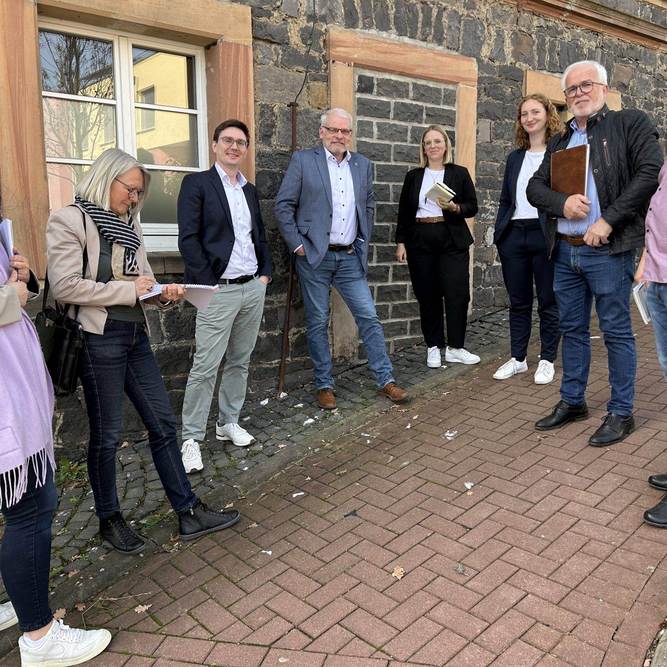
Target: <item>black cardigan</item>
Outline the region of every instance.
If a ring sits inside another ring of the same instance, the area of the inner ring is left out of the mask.
[[[465,167],[450,163],[445,165],[444,178],[444,183],[452,189],[456,194],[452,201],[460,205],[461,213],[457,214],[443,210],[443,215],[450,231],[455,246],[460,249],[467,249],[474,241],[465,219],[474,217],[478,210],[477,198],[474,185],[468,171]],[[406,174],[400,197],[395,242],[409,244],[415,224],[415,220],[419,205],[419,196],[425,172],[425,168],[418,168],[410,171]]]

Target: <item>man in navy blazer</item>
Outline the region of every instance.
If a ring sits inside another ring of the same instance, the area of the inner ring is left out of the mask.
[[[219,365],[225,359],[218,397],[219,418],[216,427],[216,439],[230,441],[237,446],[247,446],[255,439],[237,423],[246,393],[249,360],[255,345],[262,317],[266,288],[271,276],[271,260],[255,187],[245,179],[238,166],[247,153],[250,139],[248,128],[242,121],[232,119],[223,122],[214,130],[212,148],[217,159],[211,170],[186,176],[183,181],[178,200],[179,246],[185,264],[185,283],[219,285],[208,307],[196,314],[196,349],[184,396],[182,416],[183,462],[187,472],[203,469],[199,443],[204,438]]]
[[[407,392],[395,384],[392,365],[387,353],[384,335],[367,282],[368,254],[374,218],[374,207],[372,165],[366,157],[348,150],[352,137],[352,117],[344,109],[332,109],[322,114],[319,135],[322,145],[315,148],[294,152],[277,196],[275,209],[279,229],[290,251],[294,253],[306,312],[308,346],[314,369],[317,402],[322,409],[334,409],[336,405],[328,334],[330,289],[333,285],[347,304],[355,319],[368,356],[368,363],[375,376],[380,392],[393,401],[399,402],[407,399]]]

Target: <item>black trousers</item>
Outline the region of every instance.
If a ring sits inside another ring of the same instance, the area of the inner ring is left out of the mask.
[[[559,315],[553,289],[554,271],[553,263],[548,259],[545,240],[539,220],[512,220],[510,226],[498,245],[504,280],[509,295],[510,307],[509,311],[510,317],[511,355],[519,361],[525,360],[532,327],[533,283],[536,289],[540,322],[541,358],[553,363],[556,356],[559,339]]]
[[[432,224],[416,223],[410,240],[406,243],[407,259],[413,289],[419,304],[421,328],[427,346],[462,348],[464,344],[467,322],[467,314],[470,298],[469,275],[469,248],[459,249],[453,243],[445,222]],[[444,316],[446,316],[447,338],[445,339]]]

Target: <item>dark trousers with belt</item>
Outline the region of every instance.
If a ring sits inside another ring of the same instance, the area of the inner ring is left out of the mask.
[[[509,223],[510,227],[498,244],[498,248],[505,284],[508,292],[510,304],[511,355],[519,361],[525,360],[532,327],[533,283],[536,289],[540,322],[541,358],[553,363],[556,356],[559,338],[559,320],[558,309],[553,289],[554,275],[554,264],[548,259],[545,239],[538,220],[513,220]]]
[[[453,243],[450,232],[445,222],[430,224],[416,223],[410,241],[406,244],[407,260],[413,288],[420,310],[421,329],[427,346],[460,348],[464,347],[468,306],[470,300],[469,277],[469,248],[459,249]],[[447,337],[445,340],[445,317],[446,316]]]

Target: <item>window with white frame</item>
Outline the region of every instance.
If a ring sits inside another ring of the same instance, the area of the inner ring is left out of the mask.
[[[151,189],[141,215],[147,250],[168,252],[177,250],[176,201],[182,180],[186,173],[207,168],[208,142],[206,127],[204,58],[202,49],[181,44],[95,29],[70,23],[43,21],[39,35],[46,155],[50,204],[52,211],[72,202],[75,183],[98,156],[107,148],[118,147],[137,157],[151,173]]]

